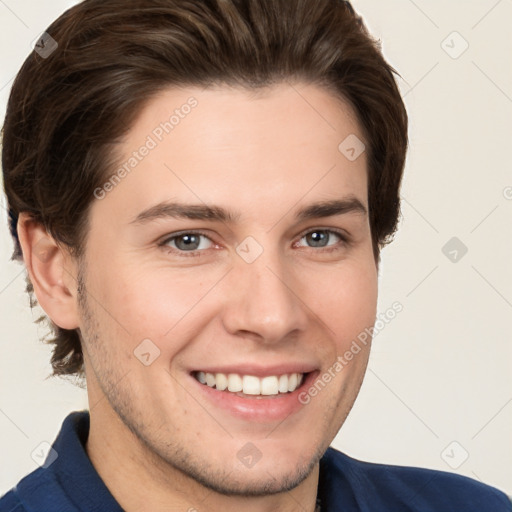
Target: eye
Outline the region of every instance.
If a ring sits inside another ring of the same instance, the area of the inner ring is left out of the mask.
[[[200,252],[205,250],[211,248],[212,240],[203,233],[189,231],[191,232],[181,232],[168,237],[159,244],[162,247],[170,249],[170,252],[185,253],[191,253],[189,254],[179,254],[185,256],[200,256]],[[205,244],[202,239],[209,240]]]
[[[191,231],[185,231],[187,232],[175,233],[161,241],[158,245],[166,250],[170,253],[174,253],[180,256],[189,257],[200,256],[208,249],[212,248],[214,242],[205,234],[201,232]],[[341,249],[348,241],[348,237],[344,234],[336,230],[328,229],[316,229],[306,232],[301,236],[300,240],[306,240],[309,247],[323,249],[322,253]],[[336,244],[336,237],[342,242]],[[334,238],[334,243],[328,243]],[[296,244],[296,246],[305,247],[302,245]]]
[[[328,244],[328,242],[332,240],[333,236],[336,237],[343,242],[342,245],[347,242],[347,237],[340,232],[334,230],[326,229],[314,229],[304,234],[301,238],[301,240],[305,239],[308,244],[312,244],[308,247],[319,248],[324,248],[329,247],[327,251],[335,250],[337,244]]]

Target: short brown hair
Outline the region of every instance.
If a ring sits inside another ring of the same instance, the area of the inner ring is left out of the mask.
[[[365,136],[368,162],[368,194],[370,223],[374,253],[377,261],[383,245],[389,242],[396,229],[400,212],[399,191],[407,148],[407,114],[395,80],[396,71],[382,57],[380,42],[374,39],[349,3],[339,0],[86,0],[64,12],[46,31],[59,45],[54,52],[44,56],[34,50],[26,59],[15,80],[9,97],[3,132],[2,165],[12,234],[15,244],[13,259],[22,259],[16,227],[19,212],[27,212],[76,257],[81,258],[86,240],[88,212],[94,198],[93,192],[113,172],[113,145],[126,134],[145,105],[158,92],[173,85],[186,86],[236,85],[253,91],[286,80],[300,80],[325,87],[354,107]],[[54,375],[83,375],[83,359],[79,331],[62,329],[48,319],[54,337],[47,342],[55,344],[51,361]],[[27,290],[34,305],[33,288],[27,276]]]

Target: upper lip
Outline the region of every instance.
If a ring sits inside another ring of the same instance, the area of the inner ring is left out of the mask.
[[[218,373],[230,374],[249,375],[260,377],[271,376],[275,376],[294,373],[304,374],[316,370],[317,366],[307,363],[291,363],[286,363],[267,366],[260,365],[243,363],[244,364],[225,366],[203,366],[192,371],[196,372],[200,371],[213,374]]]

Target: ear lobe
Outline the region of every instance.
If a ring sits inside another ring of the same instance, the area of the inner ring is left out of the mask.
[[[34,220],[26,213],[20,213],[17,228],[24,261],[39,304],[45,312],[55,324],[62,328],[71,330],[79,327],[79,320],[77,304],[77,280],[76,267],[67,251],[53,239],[42,225]]]

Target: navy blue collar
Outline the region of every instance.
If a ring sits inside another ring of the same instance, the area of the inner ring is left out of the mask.
[[[85,450],[85,445],[88,438],[90,423],[89,411],[71,412],[65,419],[60,432],[53,447],[60,455],[49,468],[56,474],[58,479],[65,478],[61,483],[65,491],[69,489],[73,491],[73,496],[68,496],[77,506],[81,510],[87,510],[93,512],[123,512],[123,510],[114,498],[92,464]]]

